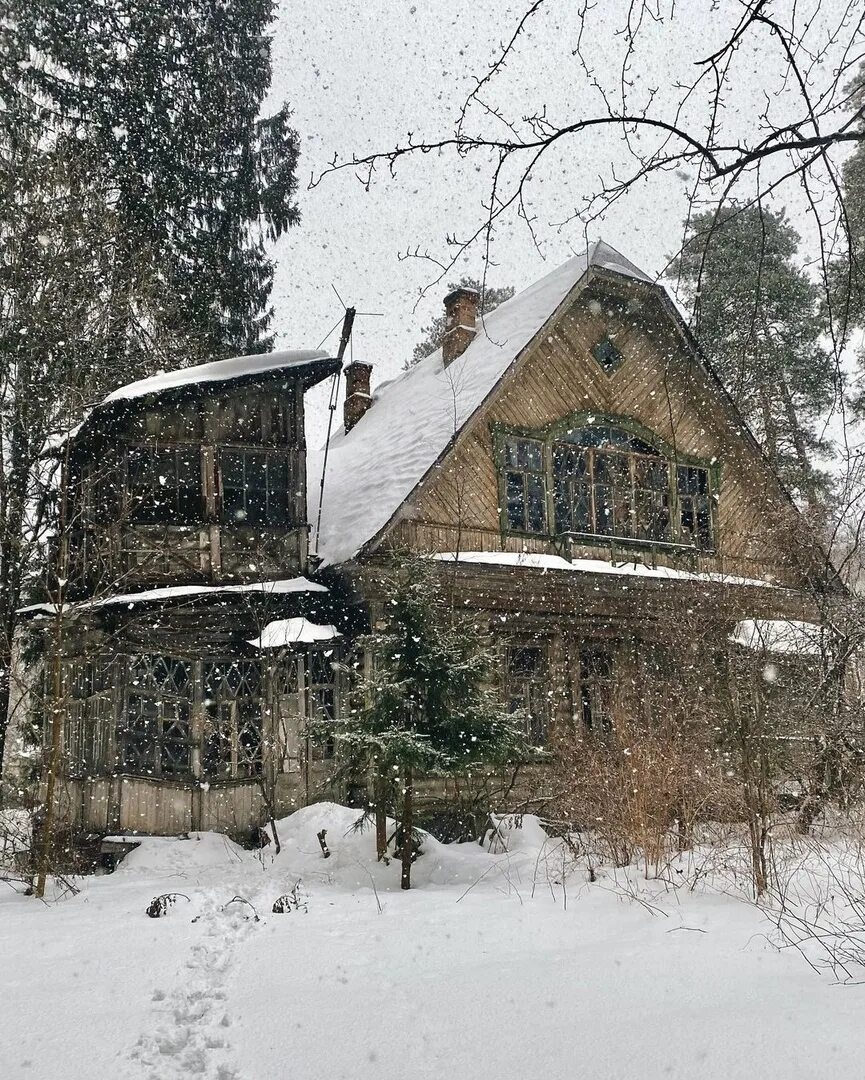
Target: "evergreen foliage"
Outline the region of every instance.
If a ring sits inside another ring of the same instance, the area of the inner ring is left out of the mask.
[[[319,738],[334,737],[337,753],[352,773],[371,769],[377,777],[376,809],[380,817],[385,811],[385,792],[393,778],[401,785],[403,834],[410,831],[412,778],[415,771],[443,775],[463,772],[477,764],[493,765],[527,759],[532,753],[518,716],[511,715],[496,695],[493,680],[494,656],[474,622],[452,607],[438,568],[421,559],[397,559],[383,582],[386,592],[383,624],[358,642],[372,657],[372,673],[361,683],[358,699],[365,703],[336,728],[318,731]]]
[[[483,317],[514,295],[515,289],[511,286],[497,288],[488,286],[485,288],[482,282],[466,275],[458,282],[451,282],[448,286],[449,292],[461,287],[472,289],[480,294],[479,312]],[[431,323],[422,329],[422,340],[414,347],[412,359],[403,365],[406,370],[440,348],[444,337],[446,326],[446,316],[442,314],[433,319]]]
[[[789,489],[815,503],[823,481],[813,466],[812,454],[825,448],[816,424],[833,399],[836,374],[820,339],[824,329],[819,289],[795,262],[800,238],[781,213],[731,203],[717,212],[709,210],[691,219],[683,252],[673,265],[692,316],[692,326],[698,340],[738,408]]]
[[[842,172],[844,203],[850,253],[834,267],[833,289],[837,308],[837,313],[845,330],[851,324],[865,325],[865,121],[860,120],[858,127],[864,136],[845,163]],[[852,93],[851,108],[861,110],[865,104],[865,63],[849,89]],[[860,365],[865,361],[865,357],[860,355]],[[858,403],[861,411],[863,402],[861,398]]]
[[[270,290],[274,271],[263,244],[299,220],[295,196],[298,143],[285,106],[264,120],[258,117],[271,79],[270,44],[266,31],[274,12],[273,0],[132,0],[119,6],[111,0],[35,0],[19,7],[10,35],[21,61],[5,68],[10,93],[40,101],[55,128],[86,143],[111,195],[106,206],[117,240],[105,282],[111,312],[106,330],[106,356],[126,378],[147,371],[149,342],[170,338],[178,343],[176,362],[223,356],[269,350]]]

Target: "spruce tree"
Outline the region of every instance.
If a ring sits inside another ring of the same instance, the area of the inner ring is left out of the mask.
[[[717,212],[709,210],[691,219],[683,251],[672,267],[690,310],[694,334],[738,408],[789,489],[815,504],[819,499],[823,479],[813,465],[812,454],[827,448],[818,435],[817,422],[832,401],[836,375],[820,339],[824,329],[819,290],[796,262],[800,237],[779,212],[731,204]]]
[[[271,0],[131,0],[120,6],[108,0],[17,0],[12,32],[21,48],[28,43],[37,61],[18,66],[16,89],[41,101],[57,127],[88,143],[111,183],[110,212],[119,241],[106,284],[111,314],[106,330],[105,356],[126,379],[147,369],[150,342],[170,339],[182,344],[175,362],[267,350],[273,268],[263,245],[299,220],[295,201],[298,143],[285,106],[262,120],[260,110],[271,79],[269,26],[275,8]]]
[[[500,287],[483,286],[483,282],[465,275],[459,282],[451,282],[448,286],[449,292],[461,287],[472,289],[480,294],[479,312],[483,317],[514,295],[515,290],[512,286]],[[421,330],[422,340],[414,347],[412,359],[403,365],[406,370],[441,347],[446,327],[446,316],[442,314],[435,317],[432,322]]]
[[[371,674],[360,685],[358,697],[364,704],[335,728],[318,734],[334,738],[338,754],[355,772],[360,764],[374,774],[378,853],[381,858],[385,849],[384,825],[389,788],[394,780],[402,793],[398,801],[402,888],[409,889],[413,852],[414,778],[417,773],[444,775],[461,773],[479,763],[493,764],[523,760],[533,754],[517,716],[511,715],[496,694],[493,684],[494,654],[474,621],[452,607],[439,567],[421,558],[397,559],[382,582],[385,595],[381,622],[359,645],[371,653]]]

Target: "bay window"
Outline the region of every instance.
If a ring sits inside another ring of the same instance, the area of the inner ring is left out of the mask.
[[[502,524],[506,532],[554,537],[567,536],[577,540],[619,540],[634,544],[683,546],[703,551],[714,550],[714,508],[716,483],[708,466],[695,462],[681,463],[681,456],[663,447],[646,433],[646,438],[612,422],[591,421],[569,428],[557,424],[544,434],[530,432],[504,435],[500,457],[501,469]]]

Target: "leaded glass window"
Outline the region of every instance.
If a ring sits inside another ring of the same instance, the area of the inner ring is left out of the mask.
[[[111,757],[111,740],[114,717],[114,693],[117,671],[111,660],[77,660],[66,665],[64,676],[67,699],[64,729],[64,752],[71,776],[96,775],[109,770],[113,764]]]
[[[249,660],[229,660],[205,663],[203,687],[205,718],[202,751],[202,771],[207,778],[242,778],[260,775],[262,759],[262,676],[260,663]]]
[[[118,733],[119,763],[125,771],[152,776],[185,775],[191,773],[190,693],[191,665],[187,662],[159,656],[132,657],[125,714]]]
[[[307,693],[308,697],[307,714],[312,721],[327,728],[335,726],[337,719],[337,676],[335,664],[335,651],[331,648],[311,648],[307,655]],[[313,752],[316,757],[328,759],[334,757],[334,739],[326,738],[315,747]]]

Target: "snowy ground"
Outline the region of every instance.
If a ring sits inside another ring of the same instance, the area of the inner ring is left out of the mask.
[[[281,825],[282,856],[256,856],[215,835],[146,841],[113,875],[88,879],[78,895],[47,906],[6,889],[0,896],[0,1075],[6,1080],[203,1077],[207,1080],[394,1080],[413,1077],[471,1076],[472,1080],[603,1078],[855,1078],[865,1075],[865,985],[843,986],[813,971],[797,952],[774,947],[770,920],[742,897],[707,886],[697,891],[603,873],[594,885],[576,868],[561,888],[561,856],[533,823],[509,836],[508,852],[430,843],[415,868],[416,891],[399,893],[396,868],[373,863],[371,835],[349,832],[357,812],[324,805],[299,812]],[[300,880],[308,911],[271,914],[272,901]],[[154,894],[186,892],[165,918],[149,919],[143,912]],[[236,893],[248,898],[262,916],[256,923],[243,903],[223,907]],[[324,826],[333,855],[324,861],[314,834]]]

